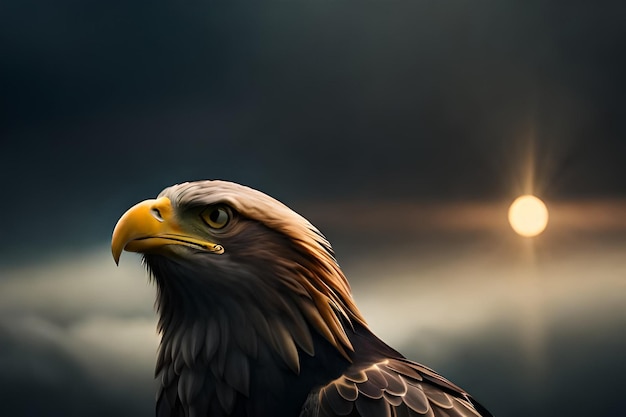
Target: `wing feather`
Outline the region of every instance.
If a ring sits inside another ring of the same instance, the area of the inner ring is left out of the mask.
[[[335,384],[337,390],[343,399],[347,402],[352,402],[357,399],[358,395],[358,390],[355,383],[347,380],[343,379]]]
[[[408,384],[408,388],[406,394],[402,398],[403,402],[412,410],[422,415],[427,413],[430,408],[429,401],[421,387],[416,385]]]
[[[397,407],[401,405],[403,401],[401,396],[391,394],[387,391],[383,391],[383,396],[386,402],[387,402],[392,405],[392,406]]]
[[[377,400],[365,397],[358,400],[354,403],[358,412],[360,417],[391,417],[391,405],[383,400]]]
[[[319,396],[320,416],[332,417],[348,415],[354,417],[493,417],[489,414],[479,414],[468,394],[428,368],[404,359],[385,359],[363,365],[353,365],[340,377],[320,389]],[[307,414],[303,411],[302,417],[315,416],[318,414]]]
[[[428,398],[431,403],[433,403],[439,407],[445,409],[449,409],[453,407],[453,404],[451,399],[446,393],[435,387],[427,385],[422,385],[422,389]]]
[[[359,394],[362,394],[360,398],[364,396],[373,399],[378,399],[382,398],[383,394],[383,388],[376,385],[373,381],[369,381],[369,380],[364,382],[357,385]]]
[[[329,389],[323,391],[324,402],[329,405],[329,408],[337,415],[344,416],[350,414],[353,408],[353,402],[349,401],[346,401],[340,393],[337,385],[333,385],[328,387]]]

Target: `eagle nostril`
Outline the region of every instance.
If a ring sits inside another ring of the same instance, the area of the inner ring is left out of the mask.
[[[155,219],[159,221],[160,222],[164,221],[163,217],[162,217],[160,212],[158,208],[153,208],[155,207],[151,208],[151,213]]]

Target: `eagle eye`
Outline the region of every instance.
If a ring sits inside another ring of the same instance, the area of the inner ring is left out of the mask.
[[[212,206],[202,211],[201,216],[205,223],[210,227],[214,229],[220,229],[226,226],[230,220],[231,216],[230,211],[226,207],[222,206]]]

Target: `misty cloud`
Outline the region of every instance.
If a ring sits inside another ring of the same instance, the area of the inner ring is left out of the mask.
[[[156,333],[156,321],[152,308],[154,293],[138,263],[127,262],[117,269],[112,261],[107,247],[105,246],[39,264],[0,270],[0,347],[0,392],[15,392],[10,398],[9,409],[15,415],[66,416],[151,415],[154,391],[153,374],[154,358],[159,340]]]

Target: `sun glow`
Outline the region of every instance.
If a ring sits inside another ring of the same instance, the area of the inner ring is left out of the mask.
[[[532,195],[524,195],[517,198],[511,205],[508,212],[508,218],[512,228],[517,233],[522,236],[529,237],[537,236],[545,230],[548,222],[548,211],[544,202],[538,198]]]

